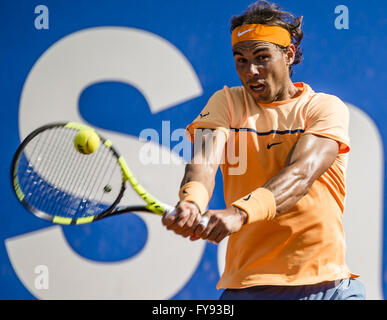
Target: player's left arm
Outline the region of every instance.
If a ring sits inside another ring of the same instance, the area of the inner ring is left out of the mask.
[[[276,210],[275,214],[278,215],[292,208],[303,196],[307,194],[314,181],[322,175],[334,162],[339,152],[339,143],[333,139],[311,134],[306,134],[299,139],[290,152],[286,160],[285,167],[263,185],[262,188],[269,190],[273,195],[275,202]],[[214,242],[218,243],[230,234],[239,231],[242,226],[248,221],[248,214],[240,208],[234,206],[230,206],[224,210],[209,210],[206,214],[209,218],[209,224],[205,230],[201,225],[196,230],[196,235]],[[229,222],[228,218],[236,209],[244,218],[239,225]]]
[[[307,134],[302,136],[297,142],[289,154],[286,161],[285,167],[262,186],[272,192],[276,203],[276,213],[277,215],[287,211],[293,207],[301,198],[307,194],[314,181],[322,175],[325,171],[331,167],[339,152],[339,143],[333,139],[311,134]]]

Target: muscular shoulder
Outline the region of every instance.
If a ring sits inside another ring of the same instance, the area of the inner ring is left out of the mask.
[[[344,102],[338,97],[334,95],[320,92],[312,95],[310,101],[308,105],[310,111],[333,112],[342,112],[346,113],[348,112],[348,108]]]
[[[306,117],[306,125],[305,132],[314,134],[334,139],[340,143],[340,153],[345,153],[349,151],[349,135],[348,131],[349,125],[349,110],[345,103],[338,97],[330,94],[318,93],[313,96],[308,106]]]

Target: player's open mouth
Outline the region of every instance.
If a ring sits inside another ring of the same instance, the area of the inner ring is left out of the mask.
[[[256,84],[250,85],[250,87],[253,92],[260,93],[264,91],[265,89],[265,85],[260,83]]]

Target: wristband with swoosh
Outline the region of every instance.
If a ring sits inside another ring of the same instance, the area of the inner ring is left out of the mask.
[[[232,206],[239,208],[246,212],[248,216],[246,224],[252,223],[257,221],[270,220],[274,218],[276,214],[276,204],[273,193],[269,190],[265,188],[258,188],[252,192],[248,195],[232,203]]]

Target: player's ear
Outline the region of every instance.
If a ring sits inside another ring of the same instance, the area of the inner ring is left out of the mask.
[[[295,54],[296,50],[294,45],[292,44],[290,44],[287,48],[284,54],[285,56],[285,60],[286,64],[290,67],[293,63],[295,59]]]

